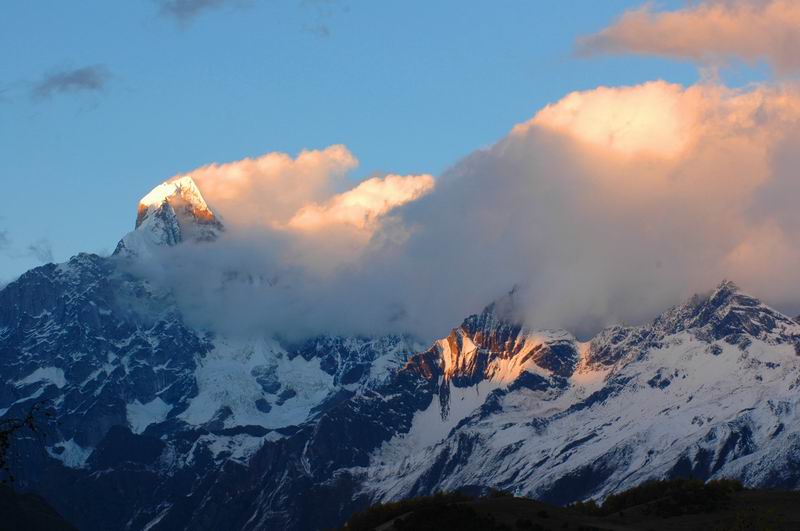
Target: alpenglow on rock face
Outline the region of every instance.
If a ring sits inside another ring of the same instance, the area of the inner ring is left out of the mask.
[[[223,229],[223,225],[206,203],[200,191],[189,175],[163,182],[140,200],[138,207],[135,229],[120,240],[115,250],[114,255],[137,256],[148,256],[154,247],[163,246],[173,246],[185,241],[208,242],[216,240]]]
[[[800,324],[726,282],[641,326],[608,328],[586,343],[561,330],[535,330],[514,319],[514,291],[470,317],[440,340],[424,345],[407,336],[356,337],[322,336],[291,343],[272,337],[229,337],[194,328],[184,320],[171,295],[119,265],[125,260],[82,254],[63,264],[35,268],[0,290],[0,414],[20,418],[38,401],[50,403],[59,422],[45,427],[45,438],[20,440],[14,462],[18,488],[36,491],[77,527],[84,530],[317,529],[334,527],[366,504],[456,488],[499,488],[560,503],[602,496],[652,478],[690,476],[705,479],[733,476],[750,486],[800,488],[800,421],[797,416],[800,379]],[[136,230],[124,237],[118,254],[156,260],[149,247],[201,240],[211,246],[222,227],[191,180],[179,179],[160,186],[141,201]]]

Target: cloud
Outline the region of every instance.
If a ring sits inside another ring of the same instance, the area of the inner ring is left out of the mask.
[[[678,57],[715,65],[739,58],[749,62],[765,60],[779,73],[784,74],[798,71],[800,67],[800,3],[793,0],[708,0],[690,3],[686,8],[673,11],[655,12],[649,4],[627,12],[611,26],[595,34],[579,40],[576,51],[582,55],[605,53],[632,53]]]
[[[249,3],[245,0],[157,0],[163,15],[173,17],[182,23],[187,23],[202,13],[208,11],[225,7],[240,7]]]
[[[694,126],[694,109],[703,102],[702,90],[685,91],[682,87],[662,82],[654,82],[638,86],[617,88],[602,87],[586,92],[577,92],[570,94],[554,105],[549,105],[539,112],[534,119],[515,128],[512,134],[523,135],[532,127],[540,127],[571,135],[580,140],[614,152],[629,155],[646,153],[654,155],[671,156],[680,152],[690,139],[691,130]]]
[[[754,294],[783,309],[800,303],[800,213],[795,204],[800,188],[796,171],[800,158],[800,91],[789,85],[756,86],[736,91],[711,82],[687,87],[659,81],[626,87],[602,87],[565,96],[514,128],[493,146],[475,151],[434,180],[429,176],[381,176],[353,185],[346,176],[358,163],[344,146],[303,152],[294,158],[278,153],[228,164],[216,164],[191,172],[212,207],[221,211],[229,228],[222,240],[210,245],[184,245],[165,250],[162,262],[149,273],[177,294],[189,319],[211,329],[267,331],[295,338],[314,333],[362,333],[411,332],[424,339],[442,336],[461,319],[518,285],[520,314],[534,327],[563,327],[584,336],[608,324],[642,322],[696,292],[708,290],[724,278],[733,279]]]
[[[315,203],[305,205],[287,222],[287,227],[303,231],[312,231],[338,224],[346,224],[362,229],[368,229],[376,224],[380,218],[392,209],[417,199],[431,190],[434,185],[434,178],[429,175],[407,176],[389,175],[382,178],[370,178],[354,188],[331,198],[323,204]]]
[[[435,184],[431,175],[389,175],[373,177],[357,184],[348,179],[348,174],[358,166],[358,161],[345,146],[335,145],[321,150],[306,150],[293,157],[284,153],[272,152],[259,157],[222,164],[211,164],[188,172],[215,213],[219,214],[231,233],[256,240],[280,253],[282,264],[297,266],[320,273],[329,273],[357,260],[369,245],[375,233],[389,225],[394,225],[392,237],[396,242],[406,236],[405,230],[393,223],[392,211],[430,192]]]
[[[30,245],[27,248],[28,254],[43,263],[50,263],[54,261],[54,257],[51,243],[47,239],[42,239]]]
[[[326,328],[352,331],[385,328],[397,311],[390,302],[387,310],[380,295],[375,299],[382,308],[368,305],[342,313],[340,305],[346,298],[344,291],[352,290],[351,296],[368,296],[358,281],[368,254],[379,253],[382,246],[397,247],[411,235],[411,228],[400,224],[395,214],[398,209],[432,191],[435,180],[429,175],[389,175],[373,177],[356,184],[346,177],[359,163],[346,147],[337,145],[320,150],[306,150],[294,157],[281,153],[269,153],[260,157],[223,164],[211,164],[178,176],[191,175],[208,203],[227,226],[222,238],[212,245],[184,245],[160,250],[160,261],[135,262],[129,265],[175,292],[188,318],[203,327],[240,331],[249,330],[270,331],[294,338]],[[355,325],[354,315],[358,314],[364,325]],[[381,291],[368,288],[374,297]]]
[[[4,230],[0,230],[0,250],[3,250],[9,247],[10,243],[10,239],[8,235],[8,231]]]
[[[182,25],[186,26],[203,13],[218,11],[225,8],[238,9],[252,5],[256,0],[154,0],[159,7],[161,15],[174,19]],[[347,7],[339,0],[297,0],[298,7],[309,13],[313,20],[303,24],[302,30],[319,38],[329,38],[332,33],[331,28],[328,22],[336,13],[349,11]]]
[[[311,202],[301,207],[282,228],[291,243],[287,245],[286,261],[318,274],[341,273],[342,268],[358,264],[363,260],[365,253],[378,246],[376,234],[383,245],[399,245],[410,237],[411,230],[391,214],[396,209],[429,193],[434,187],[434,178],[429,175],[387,175],[366,180],[348,191],[335,195],[322,203]]]
[[[800,94],[792,87],[758,87],[741,92],[716,85],[698,85],[686,88],[660,81],[631,87],[601,88],[570,95],[547,107],[492,148],[474,153],[441,178],[434,193],[409,207],[408,219],[419,225],[405,252],[432,267],[415,269],[414,279],[446,294],[443,301],[418,293],[420,299],[406,303],[408,307],[429,309],[425,319],[447,314],[450,321],[459,319],[451,309],[473,310],[513,282],[523,286],[521,301],[524,313],[535,326],[564,327],[584,334],[615,322],[642,322],[694,292],[707,290],[723,278],[736,279],[747,289],[778,305],[794,305],[800,298],[800,274],[790,266],[800,257],[800,219],[786,198],[781,209],[775,197],[793,197],[800,185],[794,170],[800,122]],[[446,275],[436,269],[441,263],[451,264]]]
[[[346,175],[358,166],[358,161],[345,146],[335,145],[322,150],[305,150],[295,158],[283,153],[269,153],[260,157],[223,164],[211,164],[189,172],[208,201],[224,215],[226,223],[242,227],[274,228],[285,225],[298,210],[310,203],[328,200],[347,184]]]
[[[98,92],[105,88],[111,76],[107,68],[103,65],[93,65],[80,68],[60,70],[46,75],[32,87],[31,95],[34,99],[43,100],[58,94],[84,92]]]

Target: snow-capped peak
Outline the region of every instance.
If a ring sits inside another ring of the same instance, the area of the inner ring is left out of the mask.
[[[742,291],[734,282],[724,280],[715,289],[703,294],[696,294],[686,302],[667,311],[648,324],[641,326],[615,326],[604,330],[591,340],[588,353],[588,364],[595,367],[608,367],[629,359],[646,350],[659,346],[666,337],[682,333],[689,333],[702,341],[711,342],[719,340],[745,348],[754,338],[770,345],[792,343],[800,356],[800,322],[790,318]]]
[[[147,216],[162,207],[163,203],[169,203],[177,212],[179,203],[198,220],[203,222],[217,219],[208,206],[191,176],[184,176],[166,181],[156,187],[141,199],[138,207],[136,227],[140,226]]]
[[[207,204],[193,179],[189,175],[171,179],[157,186],[141,199],[138,206],[135,230],[126,235],[118,244],[114,254],[128,256],[140,256],[149,254],[153,246],[172,246],[185,241],[214,241],[223,229],[223,225]]]
[[[140,200],[140,205],[149,206],[153,205],[157,206],[166,201],[172,196],[176,194],[194,198],[204,206],[207,206],[202,196],[193,179],[189,175],[181,177],[177,177],[166,181],[157,186],[153,189]]]
[[[654,322],[654,329],[663,333],[675,333],[687,330],[693,330],[695,334],[709,338],[720,339],[731,336],[737,336],[743,333],[766,340],[775,335],[797,335],[800,331],[797,323],[753,297],[741,291],[735,283],[725,280],[708,295],[696,295],[688,302],[665,313]]]

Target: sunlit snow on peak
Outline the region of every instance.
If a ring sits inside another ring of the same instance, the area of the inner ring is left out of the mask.
[[[194,181],[189,175],[166,181],[157,186],[140,200],[140,205],[147,206],[158,206],[173,196],[179,195],[186,198],[196,198],[200,203],[205,204],[201,194]]]

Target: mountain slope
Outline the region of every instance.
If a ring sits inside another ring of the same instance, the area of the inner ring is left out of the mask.
[[[744,294],[727,281],[712,293],[671,310],[644,327],[609,329],[587,344],[578,343],[566,333],[531,331],[498,317],[493,307],[467,320],[444,339],[414,357],[384,385],[342,402],[288,438],[268,443],[255,455],[247,470],[223,471],[203,495],[186,503],[165,528],[181,525],[191,513],[190,527],[235,522],[238,529],[272,528],[315,529],[341,522],[344,516],[368,503],[473,486],[477,491],[491,486],[557,503],[603,496],[651,478],[690,476],[699,478],[738,477],[750,486],[796,488],[800,479],[797,470],[796,386],[800,376],[796,347],[800,332],[799,324]]]
[[[0,291],[0,412],[6,417],[23,417],[32,406],[45,401],[57,417],[57,424],[46,427],[44,441],[24,440],[18,446],[18,486],[39,490],[68,519],[82,529],[117,529],[146,525],[173,499],[185,497],[194,487],[226,466],[242,466],[264,442],[283,439],[305,422],[359,392],[379,384],[414,351],[409,339],[399,335],[370,338],[315,337],[296,345],[282,344],[270,337],[228,338],[189,328],[180,317],[169,292],[159,292],[145,280],[131,276],[117,259],[80,254],[65,264],[44,266],[30,271]],[[87,501],[102,492],[101,499],[111,496],[107,505]],[[85,510],[90,502],[100,515]],[[106,482],[118,485],[110,491]]]
[[[495,392],[494,396],[444,437],[420,447],[413,438],[416,427],[377,448],[366,472],[365,490],[378,499],[430,492],[469,484],[490,485],[561,504],[590,496],[602,496],[650,478],[686,475],[702,478],[736,477],[753,486],[780,485],[794,487],[798,481],[791,464],[797,455],[796,389],[800,376],[797,347],[800,330],[797,323],[738,291],[731,283],[724,283],[709,296],[693,300],[662,315],[651,324],[628,331],[602,334],[590,343],[576,369],[565,381],[552,368],[549,375],[519,377],[516,383]],[[425,414],[421,412],[416,420],[424,427]],[[532,380],[534,385],[522,385],[521,380]]]

